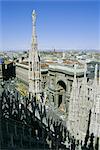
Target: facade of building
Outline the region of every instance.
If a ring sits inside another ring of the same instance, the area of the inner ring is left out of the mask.
[[[28,72],[29,74],[29,66],[25,64],[21,63],[16,63],[16,76],[19,80],[25,84],[27,85],[25,86],[29,86],[29,81],[28,83],[29,76]],[[47,88],[47,87],[48,82],[47,84],[48,77],[48,69],[47,68],[43,69],[45,68],[41,68],[41,87],[42,91]]]
[[[69,99],[71,91],[72,91],[72,85],[74,78],[74,67],[72,66],[65,65],[67,66],[65,66],[57,64],[55,65],[50,65],[49,68],[48,74],[49,78],[48,91],[49,95],[49,99],[52,104],[54,104],[54,107],[59,108],[62,103],[63,105],[63,106],[65,110],[65,112],[68,112]],[[83,77],[84,73],[84,68],[77,68],[77,80],[80,82],[82,82]]]
[[[3,80],[1,81],[5,80],[9,80],[9,79],[14,77],[15,79],[16,75],[16,72],[15,63],[11,61],[4,61],[4,59],[2,58],[0,58],[0,80]]]
[[[16,72],[15,63],[10,61],[5,61],[2,65],[2,70],[3,80],[8,80],[16,77]]]

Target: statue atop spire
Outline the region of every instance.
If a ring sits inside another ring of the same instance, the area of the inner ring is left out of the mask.
[[[32,12],[32,19],[35,24],[36,21],[36,13],[34,9]]]
[[[36,26],[36,13],[35,10],[32,11],[32,25],[33,25],[33,34],[35,30],[35,26]],[[35,37],[36,35],[34,35]],[[37,34],[35,33],[35,34]]]
[[[36,13],[34,9],[32,12],[32,49],[37,50],[37,42],[36,29]]]

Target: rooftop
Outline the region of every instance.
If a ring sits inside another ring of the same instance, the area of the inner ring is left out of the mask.
[[[56,64],[58,65],[49,65],[49,69],[55,71],[61,71],[67,74],[68,73],[70,75],[74,75],[75,69],[74,71],[74,66],[68,66],[70,65],[63,66],[65,65],[60,65]],[[77,66],[76,73],[76,75],[83,75],[84,73],[84,68],[80,66]]]

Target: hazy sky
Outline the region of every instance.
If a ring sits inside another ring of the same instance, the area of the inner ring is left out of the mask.
[[[39,49],[55,49],[53,48],[60,49],[100,49],[100,31],[99,33],[100,27],[100,1],[94,0],[93,1],[89,0],[83,0],[79,1],[74,0],[72,1],[64,0],[66,1],[60,0],[59,1],[55,0],[55,1],[51,0],[51,1],[47,0],[43,1],[37,0],[37,2],[33,0],[16,0],[18,1],[12,0],[13,1],[7,0],[0,0],[0,15],[0,49],[4,50],[21,49],[27,49],[31,47],[32,27],[32,21],[31,14],[33,9],[35,9],[37,14],[36,30],[37,30],[38,45]]]

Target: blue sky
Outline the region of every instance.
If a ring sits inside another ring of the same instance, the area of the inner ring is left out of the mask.
[[[18,1],[12,0],[13,1],[7,0],[1,0],[0,2],[1,6],[0,25],[0,30],[1,34],[0,41],[0,49],[3,50],[14,50],[27,49],[31,48],[32,26],[32,21],[31,14],[33,9],[35,9],[37,14],[36,31],[37,29],[38,45],[39,49],[93,49],[100,49],[100,37],[99,33],[100,27],[100,11],[99,13],[100,5],[100,1],[95,0],[91,1],[92,0],[85,1],[87,0],[78,1],[74,0],[68,1],[69,0],[61,1],[56,1],[58,0],[53,1],[45,0],[46,1],[34,0],[16,0]]]

